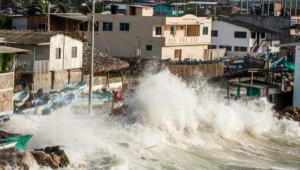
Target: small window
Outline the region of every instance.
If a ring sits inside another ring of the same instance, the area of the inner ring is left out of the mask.
[[[129,31],[129,23],[120,23],[120,31]]]
[[[72,58],[76,58],[77,56],[77,47],[72,47],[72,53],[71,51]]]
[[[148,51],[152,51],[152,45],[146,45],[146,50]]]
[[[175,35],[175,30],[174,26],[171,26],[170,29],[170,35]]]
[[[211,32],[211,36],[214,37],[218,37],[218,30],[212,30]]]
[[[208,45],[208,49],[216,49],[216,45]]]
[[[263,38],[265,38],[265,33],[263,33],[265,32],[261,33],[261,38],[265,39]]]
[[[225,48],[227,52],[228,51],[231,51],[233,49],[231,48],[233,47],[229,46],[220,45],[219,48]]]
[[[234,49],[235,51],[246,52],[247,51],[247,47],[245,47],[235,46]]]
[[[48,30],[48,24],[46,23],[41,24],[37,25],[39,26],[39,30],[43,30],[44,31]]]
[[[234,34],[234,38],[247,38],[247,32],[235,31]]]
[[[56,48],[56,59],[61,59],[61,48]]]
[[[251,38],[254,39],[256,38],[256,32],[251,32]]]
[[[156,26],[155,29],[155,35],[162,35],[162,27],[158,26]]]
[[[206,25],[204,28],[203,26],[203,30],[202,34],[204,35],[208,35],[208,27]]]
[[[111,22],[103,22],[103,31],[112,31],[113,29],[113,23]]]

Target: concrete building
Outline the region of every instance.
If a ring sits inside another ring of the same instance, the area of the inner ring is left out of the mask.
[[[14,77],[15,73],[14,72],[15,57],[23,53],[28,53],[29,51],[22,49],[15,48],[4,46],[0,46],[0,58],[1,60],[0,73],[0,114],[9,114],[13,113],[13,103]]]
[[[129,7],[129,12],[125,15],[119,14],[115,15],[96,14],[96,22],[98,26],[95,31],[95,42],[96,48],[103,52],[109,53],[111,55],[117,57],[124,57],[128,58],[140,56],[144,59],[156,58],[157,59],[170,59],[179,61],[188,58],[206,60],[208,52],[208,46],[211,42],[211,18],[207,17],[197,17],[193,15],[186,15],[179,17],[173,17],[153,16],[153,8],[151,7],[139,6],[135,5]]]
[[[231,19],[219,19],[213,21],[212,27],[212,31],[211,36],[212,36],[212,40],[210,48],[227,48],[227,56],[243,56],[247,54],[263,53],[269,50],[273,52],[278,52],[279,48],[275,47],[275,44],[279,44],[279,40],[276,37],[276,32],[260,27],[250,24],[235,20]]]
[[[80,81],[82,76],[82,65],[83,45],[82,41],[78,40],[57,32],[44,32],[22,31],[0,30],[0,44],[26,49],[32,52],[32,54],[25,54],[19,55],[16,59],[16,83],[21,84],[31,84],[34,90],[42,89],[47,90],[55,88],[62,88],[68,83],[75,81]]]

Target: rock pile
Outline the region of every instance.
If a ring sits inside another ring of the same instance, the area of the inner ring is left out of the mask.
[[[282,111],[278,113],[278,116],[280,119],[285,118],[296,121],[299,121],[300,123],[300,108],[296,107],[289,106],[287,107]]]
[[[0,153],[0,170],[4,170],[7,168],[5,167],[10,167],[12,169],[28,170],[31,165],[31,156],[30,152],[24,152],[14,148],[10,148],[10,149],[1,150]]]
[[[51,168],[54,169],[62,168],[67,167],[70,163],[70,162],[67,156],[64,151],[65,150],[61,150],[59,146],[55,146],[53,147],[47,147],[44,149],[37,149],[31,152],[38,165],[42,166],[46,166]]]

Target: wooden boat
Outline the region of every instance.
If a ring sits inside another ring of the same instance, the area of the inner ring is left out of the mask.
[[[29,141],[32,137],[34,135],[24,135],[14,134],[2,131],[0,131],[0,149],[14,148],[19,149],[25,149]]]
[[[0,124],[6,122],[10,120],[10,116],[8,115],[0,115]]]
[[[24,105],[27,100],[28,100],[30,96],[28,91],[26,90],[22,90],[24,91],[21,91],[17,93],[14,94],[14,102],[17,107],[20,107]]]

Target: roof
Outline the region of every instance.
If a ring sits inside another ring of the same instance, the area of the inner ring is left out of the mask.
[[[86,15],[79,13],[51,13],[51,15],[64,18],[76,20],[81,21],[88,21],[88,19],[87,15]]]
[[[129,5],[129,7],[133,7],[142,8],[154,8],[152,6],[148,6],[142,5],[132,4],[134,5]]]
[[[28,50],[17,48],[5,46],[0,46],[0,54],[16,53],[30,53],[30,51]]]
[[[297,42],[291,42],[287,43],[277,44],[274,46],[279,47],[291,47],[300,46],[300,42],[299,41]]]
[[[300,24],[295,24],[287,27],[281,28],[284,29],[300,29]]]
[[[123,69],[125,69],[129,67],[129,65],[128,63],[124,61],[102,53],[96,49],[94,51],[94,73],[97,74],[105,73],[110,72],[119,71]],[[91,51],[89,47],[85,47],[84,49],[83,56],[83,71],[88,74],[90,71],[89,61],[91,53]]]
[[[8,30],[0,30],[0,43],[10,44],[14,44],[33,45],[46,45],[50,43],[50,41],[51,37],[55,35],[60,34],[60,32],[44,32],[26,31]]]
[[[272,30],[262,27],[248,23],[236,20],[229,18],[218,18],[218,21],[222,21],[225,22],[238,26],[249,29],[249,30],[257,32],[262,32],[275,33],[279,33]]]
[[[219,2],[215,2],[203,1],[198,2],[196,1],[189,1],[191,2],[183,3],[172,3],[171,5],[175,6],[178,5],[186,5],[191,4],[206,5],[215,5],[219,4]]]

